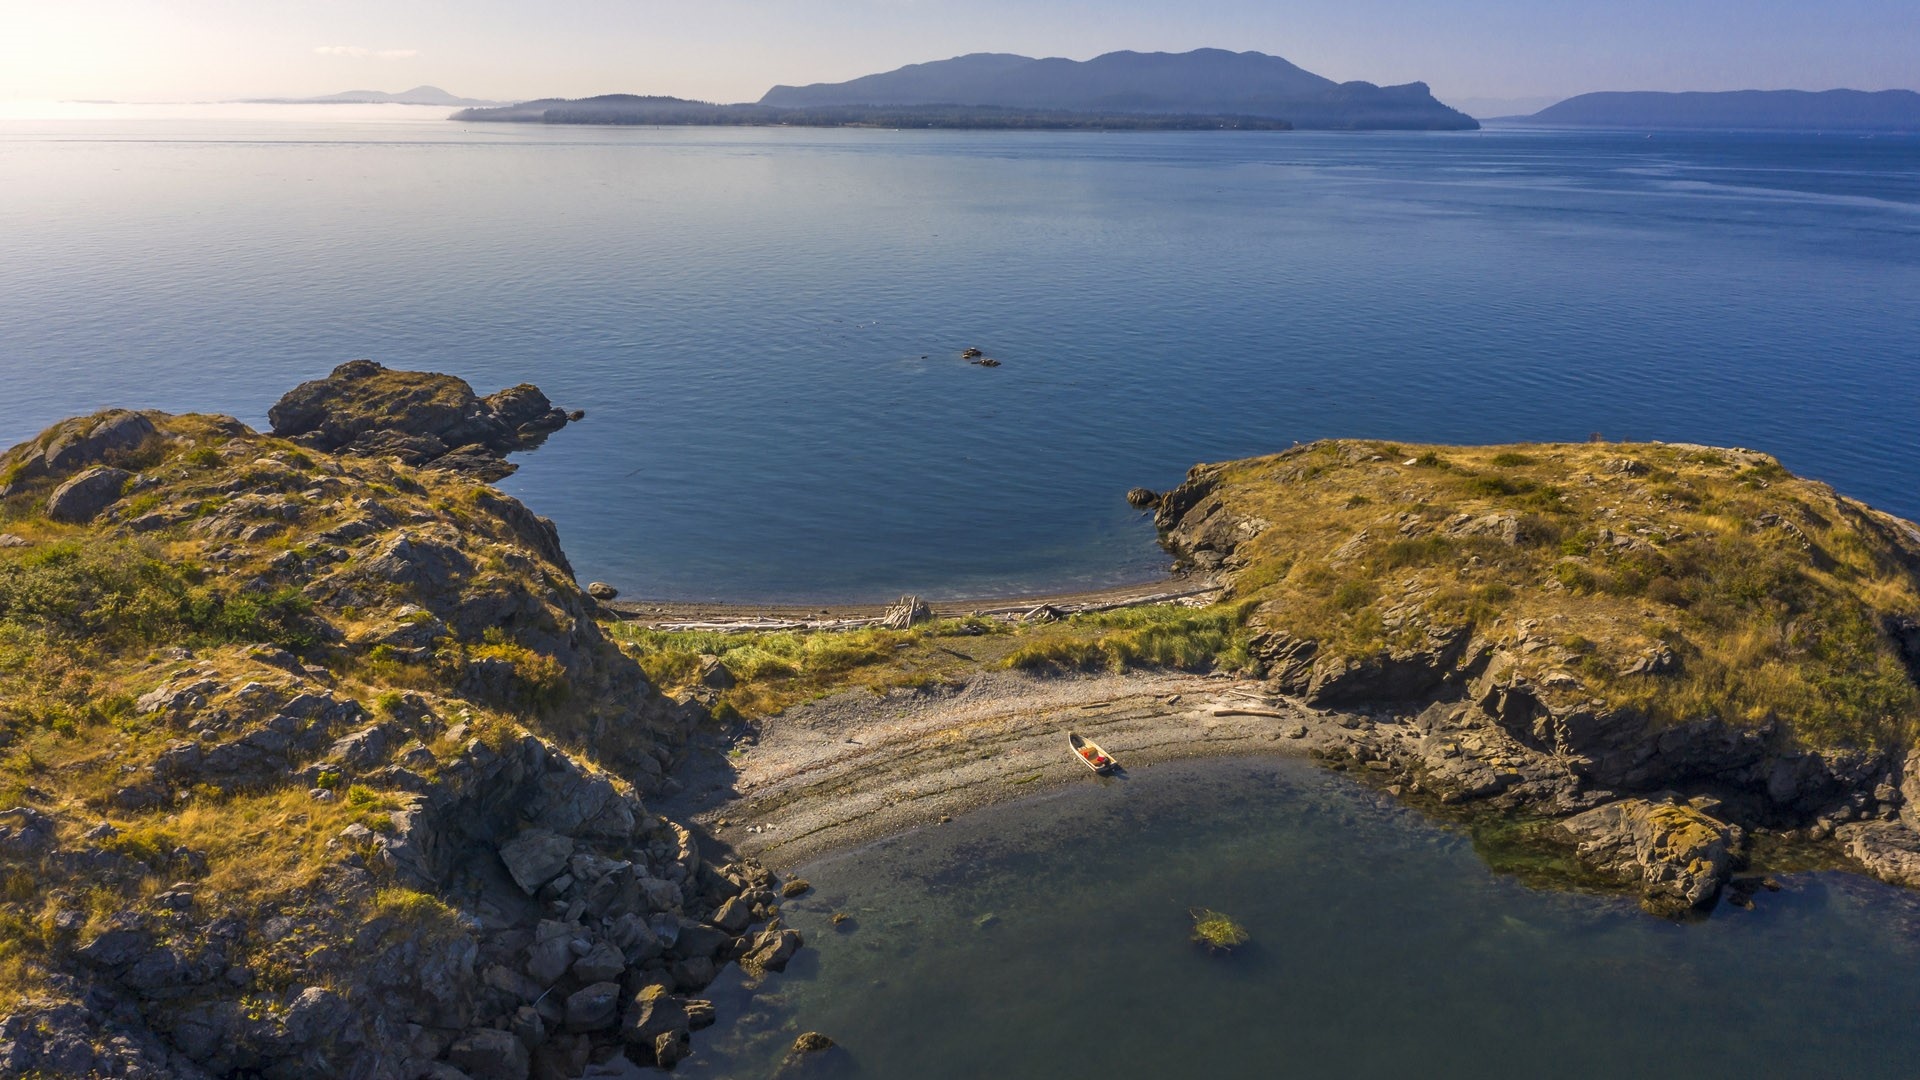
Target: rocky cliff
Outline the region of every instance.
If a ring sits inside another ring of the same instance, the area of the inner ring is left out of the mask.
[[[1737,867],[1749,836],[1774,834],[1838,843],[1875,875],[1920,885],[1920,839],[1912,799],[1920,794],[1920,690],[1920,529],[1790,473],[1755,451],[1664,444],[1430,447],[1328,440],[1267,458],[1196,467],[1182,486],[1154,500],[1163,540],[1185,566],[1221,573],[1234,601],[1255,603],[1253,653],[1272,687],[1314,705],[1358,712],[1363,718],[1316,749],[1331,760],[1381,773],[1401,791],[1564,819],[1557,834],[1601,869],[1642,884],[1651,906],[1670,911],[1710,904]]]
[[[478,399],[463,381],[354,363],[276,405],[274,424],[300,441],[259,434],[230,418],[117,410],[68,421],[0,457],[0,1076],[507,1078],[606,1075],[677,1060],[714,1011],[696,995],[734,961],[758,977],[783,968],[800,938],[777,923],[772,879],[752,864],[716,862],[686,829],[651,814],[643,802],[706,713],[695,701],[668,699],[603,635],[548,522],[473,477],[499,471],[446,466],[465,447],[481,466],[563,421],[532,386]]]

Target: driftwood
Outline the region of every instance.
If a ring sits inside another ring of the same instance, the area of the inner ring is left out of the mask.
[[[938,610],[915,597],[905,597],[881,616],[851,618],[702,620],[656,624],[663,631],[690,631],[728,633],[854,630],[914,624],[944,618],[981,617],[1004,623],[1019,623],[1038,610],[1033,602],[984,608]],[[1220,591],[1217,585],[1209,584],[1199,587],[1117,599],[1072,603],[1041,604],[1059,617],[1165,603],[1185,603],[1201,607],[1200,598]],[[911,622],[902,617],[912,610]]]

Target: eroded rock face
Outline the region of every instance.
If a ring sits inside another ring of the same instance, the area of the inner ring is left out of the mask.
[[[329,452],[393,457],[412,465],[445,468],[497,479],[515,468],[504,460],[505,454],[534,447],[569,421],[567,412],[553,407],[537,387],[524,383],[481,399],[465,381],[449,375],[394,371],[368,359],[341,364],[327,378],[302,384],[281,398],[268,412],[274,434]]]
[[[1741,838],[1738,830],[1702,811],[1682,803],[1658,803],[1643,799],[1622,799],[1570,817],[1560,824],[1576,841],[1581,855],[1594,867],[1640,885],[1645,903],[1653,910],[1667,912],[1700,909],[1711,906],[1737,864]]]

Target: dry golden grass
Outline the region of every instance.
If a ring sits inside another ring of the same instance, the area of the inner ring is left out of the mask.
[[[1220,466],[1216,495],[1235,514],[1267,523],[1240,548],[1234,596],[1257,603],[1256,627],[1314,638],[1335,652],[1355,657],[1420,645],[1429,626],[1466,626],[1499,643],[1546,639],[1550,647],[1523,654],[1534,674],[1565,670],[1592,692],[1668,720],[1710,715],[1747,722],[1784,719],[1808,742],[1873,745],[1907,741],[1915,732],[1920,699],[1882,620],[1893,614],[1920,614],[1920,532],[1811,481],[1795,478],[1765,455],[1667,444],[1561,444],[1494,447],[1426,447],[1342,440]],[[1662,676],[1622,674],[1632,659],[1657,646],[1671,649],[1681,660],[1679,673]]]

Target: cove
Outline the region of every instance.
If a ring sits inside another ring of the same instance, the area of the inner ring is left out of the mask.
[[[1724,905],[1702,922],[1667,923],[1616,896],[1535,889],[1491,870],[1466,835],[1302,759],[1260,758],[1168,763],[992,809],[825,858],[800,869],[815,890],[785,906],[810,945],[789,970],[748,1000],[734,971],[712,989],[722,1021],[680,1073],[693,1077],[768,1076],[800,1030],[826,1032],[846,1051],[829,1073],[877,1077],[1457,1076],[1804,1075],[1905,1076],[1920,1045],[1920,981],[1913,974],[1920,899],[1839,871],[1782,875],[1751,912]],[[1191,906],[1229,912],[1252,932],[1252,944],[1229,958],[1210,957],[1187,942]]]

